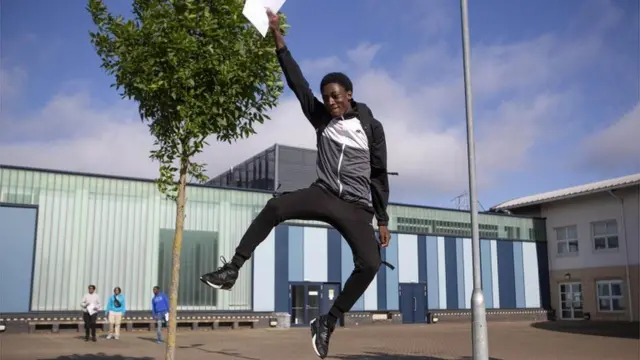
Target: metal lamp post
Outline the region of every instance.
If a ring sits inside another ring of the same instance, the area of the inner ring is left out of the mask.
[[[463,53],[463,61],[467,131],[467,142],[469,185],[471,225],[472,231],[472,253],[473,275],[473,290],[471,299],[472,315],[472,338],[473,360],[488,360],[488,342],[485,301],[482,289],[480,259],[480,245],[478,219],[478,206],[476,182],[475,151],[473,120],[470,61],[470,50],[468,8],[468,0],[460,0]]]

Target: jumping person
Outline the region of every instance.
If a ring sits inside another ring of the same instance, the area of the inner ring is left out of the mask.
[[[276,53],[288,85],[299,100],[304,114],[316,130],[318,151],[317,168],[318,178],[310,187],[281,195],[269,200],[264,208],[251,224],[241,240],[231,261],[215,271],[201,276],[201,281],[214,288],[230,290],[238,279],[238,271],[275,226],[289,219],[313,220],[326,222],[338,230],[347,241],[352,250],[354,259],[354,269],[329,312],[311,321],[310,325],[314,350],[321,359],[327,357],[330,337],[339,319],[348,311],[363,294],[376,275],[381,264],[380,245],[376,239],[372,221],[374,214],[379,228],[381,246],[385,248],[389,244],[388,216],[386,210],[389,194],[386,154],[386,142],[383,128],[365,104],[355,102],[352,97],[353,87],[349,78],[341,73],[330,73],[323,78],[320,86],[323,102],[317,99],[285,44],[284,38],[279,28],[279,16],[268,10],[269,26],[275,39]]]

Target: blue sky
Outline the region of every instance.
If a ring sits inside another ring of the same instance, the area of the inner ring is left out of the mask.
[[[485,208],[512,198],[607,178],[640,172],[640,137],[638,3],[629,0],[553,1],[488,0],[470,2],[472,64],[480,201]],[[392,201],[452,207],[450,199],[466,190],[464,107],[458,1],[434,0],[387,2],[379,0],[288,1],[282,10],[287,13],[291,27],[287,42],[315,90],[323,73],[340,69],[352,76],[356,100],[367,102],[385,127],[388,136],[389,168],[402,174],[392,181]],[[158,166],[147,159],[152,140],[136,115],[135,105],[121,100],[110,86],[112,80],[103,72],[87,35],[93,25],[82,1],[27,0],[3,3],[1,17],[1,103],[0,163],[134,176],[155,177]],[[234,145],[213,144],[198,158],[207,163],[211,177],[276,142],[313,148],[314,135],[288,91],[272,114],[273,120],[258,128],[258,135]],[[106,3],[113,12],[128,13],[128,2],[112,0]]]

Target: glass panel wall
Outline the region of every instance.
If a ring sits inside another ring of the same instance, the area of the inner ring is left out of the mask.
[[[168,292],[176,204],[162,198],[152,182],[26,170],[1,167],[0,172],[0,202],[38,205],[37,238],[32,293],[31,311],[76,311],[88,284],[96,284],[99,294],[106,298],[115,286],[122,287],[130,310],[149,310],[153,286],[158,285]],[[200,272],[210,271],[220,266],[219,255],[231,256],[240,238],[255,215],[269,198],[269,194],[190,186],[187,192],[187,199],[180,293],[180,308],[194,310],[249,310],[251,306],[251,262],[245,265],[233,292],[220,292],[215,296],[214,291],[203,286],[198,279]]]

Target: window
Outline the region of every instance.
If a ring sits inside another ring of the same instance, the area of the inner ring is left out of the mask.
[[[577,231],[577,225],[572,225],[570,226],[561,227],[555,229],[557,244],[557,254],[560,256],[577,255],[579,251]]]
[[[605,250],[618,249],[619,247],[617,224],[616,220],[610,220],[606,221],[602,221],[591,223],[592,231],[594,249],[597,251],[600,250]]]
[[[598,311],[603,312],[620,311],[624,311],[622,289],[622,281],[618,280],[609,280],[605,281],[596,281],[597,289]]]

